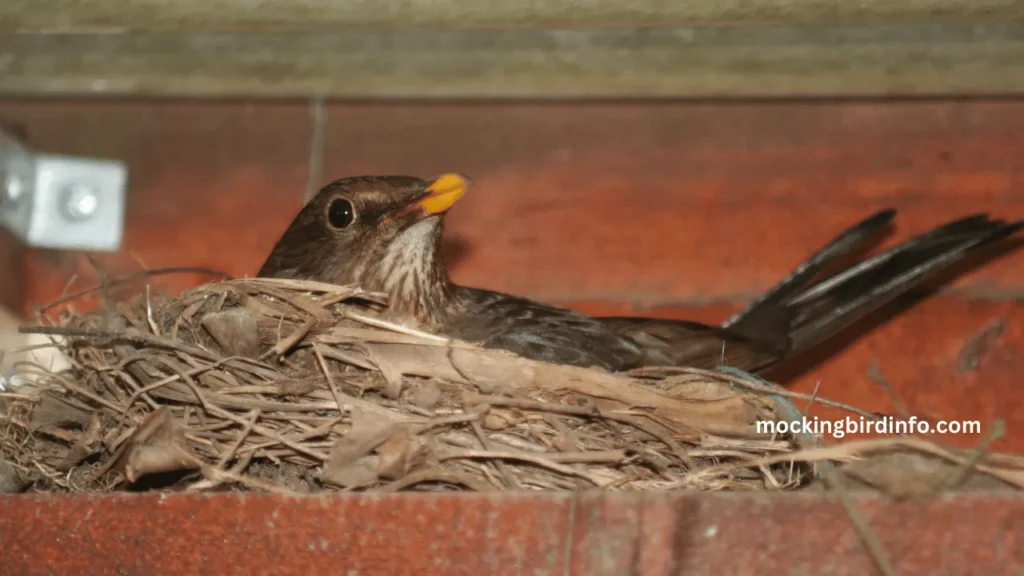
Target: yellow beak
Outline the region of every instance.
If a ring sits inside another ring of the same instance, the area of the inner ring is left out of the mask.
[[[420,208],[428,215],[434,215],[446,212],[462,197],[473,182],[468,178],[459,174],[449,173],[438,177],[427,187],[425,195],[415,205]]]

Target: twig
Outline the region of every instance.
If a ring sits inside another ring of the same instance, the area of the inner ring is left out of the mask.
[[[272,440],[277,444],[280,444],[307,456],[311,457],[322,462],[327,461],[328,456],[305,447],[281,436],[273,431],[265,427],[254,424],[251,427],[251,431]],[[211,405],[207,408],[220,417],[229,419],[243,426],[248,425],[245,420],[215,406]]]
[[[260,356],[260,360],[264,360],[268,358],[280,356],[291,349],[306,337],[318,321],[316,317],[310,317],[299,327],[287,337],[279,340],[272,348]]]
[[[246,487],[252,489],[289,496],[300,496],[300,493],[278,485],[268,483],[214,467],[197,458],[182,452],[183,456],[198,466],[203,476],[214,482],[213,486],[226,482],[232,482]]]
[[[171,267],[137,272],[118,279],[112,280],[84,290],[64,296],[38,309],[36,313],[43,314],[60,305],[98,291],[122,285],[143,278],[164,275],[184,273],[205,274],[230,280],[230,276],[222,272],[200,267]]]
[[[492,486],[480,482],[468,475],[456,472],[450,472],[435,470],[424,470],[411,473],[400,479],[384,485],[376,489],[380,492],[386,493],[397,492],[414,485],[426,482],[441,482],[465,486],[477,492],[488,492],[493,491]]]
[[[513,489],[521,489],[521,485],[509,469],[506,467],[504,462],[499,460],[493,463],[497,471],[501,476],[506,486]],[[484,451],[493,451],[494,449],[491,442],[488,439],[478,419],[470,420],[470,426]],[[481,416],[488,410],[485,406],[482,410],[477,410]]]
[[[858,508],[854,505],[847,489],[838,478],[838,474],[834,468],[828,467],[823,469],[822,477],[827,487],[844,509],[855,531],[883,576],[898,576],[877,535],[866,521]]]
[[[867,373],[868,379],[881,387],[890,398],[902,418],[909,419],[911,415],[909,409],[896,392],[893,386],[882,372],[877,358],[873,358],[868,368]]]
[[[555,463],[548,455],[544,457],[526,453],[478,450],[464,450],[440,455],[439,460],[443,461],[457,459],[511,460],[527,462],[565,475],[578,477],[587,481],[596,486],[600,486],[600,482],[595,479],[585,472]]]
[[[607,418],[626,424],[644,432],[657,439],[669,447],[672,451],[684,464],[690,470],[697,468],[696,462],[688,455],[681,445],[672,438],[670,434],[665,433],[653,426],[648,425],[638,418],[632,416],[615,414],[606,414]]]
[[[154,319],[152,306],[150,298],[150,285],[147,283],[145,292],[146,304],[146,317],[149,326],[154,335],[158,336],[162,335]]]
[[[432,341],[438,343],[447,344],[450,339],[423,331],[407,327],[400,324],[360,314],[347,309],[344,314],[345,317],[373,327],[387,330]]]
[[[331,373],[321,352],[317,345],[313,345],[313,350],[318,362],[320,368],[324,375],[333,396],[337,404],[337,408],[340,415],[344,415],[345,409],[344,405],[342,402],[341,395]]]
[[[246,423],[237,437],[234,443],[222,455],[215,468],[221,469],[233,458],[248,436],[251,432],[253,427],[260,416],[260,410],[252,410],[249,414]]]
[[[1000,418],[993,423],[993,427],[989,434],[985,437],[973,451],[970,457],[963,463],[958,471],[951,479],[946,487],[947,490],[956,488],[962,485],[976,468],[983,458],[988,448],[991,444],[1004,436],[1005,432],[1005,424]]]

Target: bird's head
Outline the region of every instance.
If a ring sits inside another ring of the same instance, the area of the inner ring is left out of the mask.
[[[383,292],[391,296],[391,307],[422,316],[424,308],[438,305],[433,300],[446,297],[450,285],[439,251],[444,216],[469,188],[471,180],[458,174],[446,174],[431,180],[404,176],[358,177],[340,179],[324,187],[303,208],[275,246],[259,272],[262,277],[305,279],[343,285],[356,284],[367,290]]]

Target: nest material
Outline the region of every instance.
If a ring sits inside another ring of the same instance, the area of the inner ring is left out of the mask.
[[[247,489],[300,494],[325,490],[462,490],[485,491],[604,489],[777,490],[804,487],[814,476],[806,461],[845,459],[856,454],[812,447],[810,456],[797,457],[807,438],[757,435],[755,422],[791,416],[792,407],[775,386],[730,373],[682,369],[645,370],[627,374],[546,364],[417,331],[388,320],[383,298],[354,288],[288,280],[242,279],[204,285],[172,299],[141,296],[119,303],[106,312],[80,316],[69,313],[49,332],[63,336],[62,348],[74,367],[0,395],[0,463],[16,470],[22,486],[51,491],[107,491],[149,485],[185,490]],[[917,448],[954,464],[968,461],[965,453]],[[1024,484],[1014,473],[989,466],[985,469],[1004,482]]]

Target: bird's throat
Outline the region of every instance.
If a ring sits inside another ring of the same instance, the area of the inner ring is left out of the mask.
[[[435,326],[441,323],[452,294],[452,285],[440,254],[441,231],[439,222],[425,219],[404,230],[385,249],[379,261],[370,265],[368,289],[384,292],[389,298],[389,310],[396,314],[409,317],[426,326]]]

